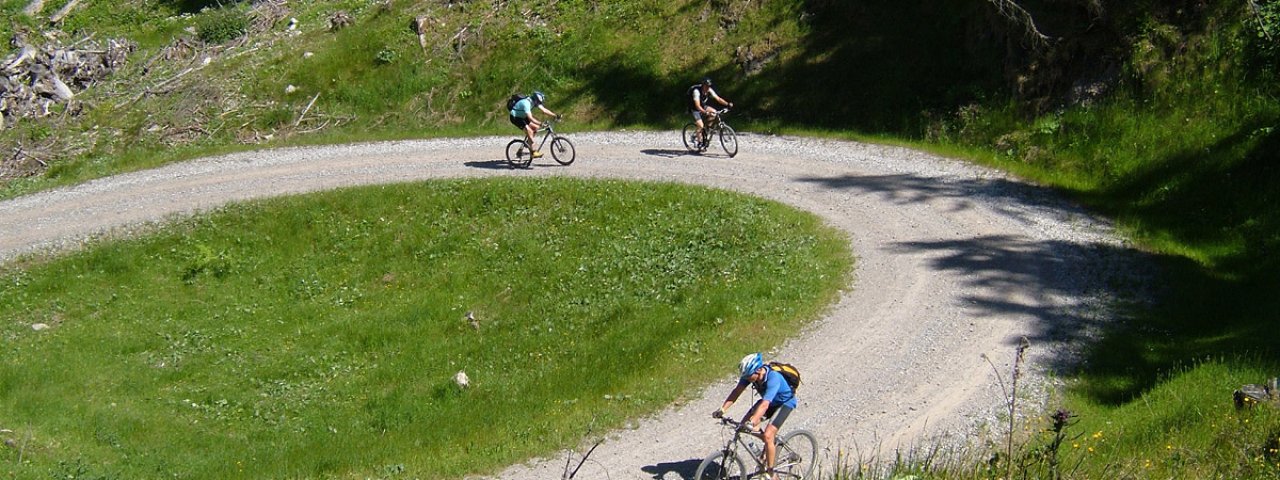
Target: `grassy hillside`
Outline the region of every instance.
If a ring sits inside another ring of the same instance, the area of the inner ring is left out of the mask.
[[[512,133],[498,107],[509,93],[541,88],[572,129],[673,128],[680,124],[681,91],[698,77],[712,75],[723,95],[739,104],[741,129],[849,136],[873,135],[988,163],[1052,187],[1109,216],[1164,267],[1157,304],[1132,311],[1130,321],[1097,344],[1078,371],[1063,372],[1070,382],[1062,405],[1081,414],[1075,427],[1089,435],[1105,431],[1108,455],[1078,455],[1080,475],[1187,476],[1267,477],[1276,470],[1253,470],[1275,461],[1280,425],[1272,418],[1243,431],[1220,420],[1232,414],[1226,400],[1233,385],[1280,375],[1280,350],[1271,331],[1280,317],[1280,161],[1280,80],[1280,0],[1022,0],[1044,42],[1028,37],[1028,28],[983,1],[681,0],[382,1],[270,2],[125,0],[118,2],[86,2],[62,22],[66,44],[87,36],[128,39],[139,44],[126,69],[42,119],[24,120],[0,133],[0,152],[21,148],[47,165],[15,155],[4,164],[25,177],[5,179],[0,195],[7,196],[217,151],[288,144],[450,135]],[[0,34],[24,31],[35,42],[47,16],[66,2],[52,0],[35,19],[18,14],[27,1],[5,0],[0,9],[11,21]],[[1237,438],[1211,455],[1187,455],[1202,438]],[[353,20],[346,28],[329,28],[338,11]],[[409,25],[424,18],[421,39]]]

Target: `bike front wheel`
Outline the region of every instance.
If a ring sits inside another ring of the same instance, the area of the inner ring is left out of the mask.
[[[700,143],[701,138],[698,138],[696,123],[690,122],[684,126],[682,133],[682,137],[684,144],[689,151],[695,153],[699,151]]]
[[[719,137],[722,147],[727,155],[732,158],[738,153],[738,145],[735,131],[728,124],[721,124],[719,131]]]
[[[809,477],[812,473],[815,466],[818,449],[816,438],[811,432],[804,430],[796,430],[785,434],[777,444],[775,470],[781,479],[801,480]]]
[[[721,451],[714,453],[703,460],[697,469],[694,478],[696,480],[745,480],[747,476],[745,465],[739,457],[731,452]]]
[[[557,136],[552,139],[550,146],[553,159],[562,165],[569,165],[573,163],[576,157],[575,149],[572,143],[565,137]]]
[[[526,168],[532,163],[532,150],[524,140],[516,139],[508,143],[506,149],[506,158],[509,164],[515,168]]]

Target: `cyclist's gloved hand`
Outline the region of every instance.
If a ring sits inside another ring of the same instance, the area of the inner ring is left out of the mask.
[[[562,119],[562,115],[560,114],[556,114],[555,117],[558,120]]]
[[[718,419],[723,418],[724,412],[722,409],[717,409],[712,413],[712,417]]]

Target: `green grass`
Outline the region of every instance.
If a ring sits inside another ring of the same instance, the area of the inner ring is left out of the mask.
[[[1005,457],[1005,438],[993,439],[991,444],[959,447],[926,443],[876,459],[866,458],[865,453],[841,448],[824,479],[945,479],[966,480],[1010,478],[1053,479],[1146,479],[1169,478],[1273,479],[1280,475],[1280,410],[1262,405],[1236,410],[1230,392],[1263,376],[1272,374],[1280,365],[1262,358],[1235,357],[1202,360],[1170,372],[1158,385],[1121,407],[1081,400],[1072,402],[1074,407],[1018,422],[1014,436],[1014,457]],[[1085,378],[1070,383],[1089,383]]]
[[[599,431],[662,408],[698,386],[727,374],[742,351],[766,350],[824,310],[848,282],[851,263],[846,239],[807,213],[739,194],[679,185],[550,179],[546,180],[460,180],[355,189],[231,206],[134,240],[104,243],[60,258],[29,260],[6,270],[0,290],[0,410],[18,448],[0,451],[0,469],[20,478],[339,478],[376,478],[394,470],[410,478],[454,478],[498,468],[578,442],[590,427]],[[462,370],[472,379],[470,389],[457,388],[451,378]],[[479,329],[463,317],[473,311]]]

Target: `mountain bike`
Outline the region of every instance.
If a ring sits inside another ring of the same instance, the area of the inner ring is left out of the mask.
[[[770,479],[765,466],[763,438],[758,433],[746,431],[741,423],[727,418],[720,418],[722,425],[732,427],[734,433],[723,448],[707,456],[698,467],[694,476],[694,480],[725,480]],[[794,430],[775,438],[776,445],[774,472],[780,480],[798,480],[807,478],[813,471],[818,448],[816,438],[811,432],[804,430]],[[753,465],[749,471],[743,459],[749,459]]]
[[[714,115],[708,116],[704,121],[705,127],[700,137],[697,133],[697,126],[695,122],[690,122],[684,126],[682,136],[685,146],[690,152],[699,153],[704,151],[709,147],[713,135],[717,135],[720,143],[726,154],[730,157],[734,157],[738,152],[738,147],[735,130],[725,122],[723,118],[730,110],[726,108],[717,111]]]
[[[544,135],[536,150],[523,138],[514,139],[506,145],[506,158],[511,167],[526,168],[530,166],[534,157],[532,152],[539,151],[547,144],[547,140],[550,139],[550,150],[552,158],[561,165],[569,165],[574,162],[576,155],[575,148],[569,139],[554,132],[554,126],[558,119],[550,119],[543,123]]]

